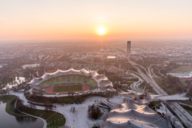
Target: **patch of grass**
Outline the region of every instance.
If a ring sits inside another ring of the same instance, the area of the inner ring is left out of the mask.
[[[47,124],[47,128],[59,128],[63,126],[64,126],[66,119],[65,121],[65,117],[61,114],[60,113],[49,110],[40,110],[32,108],[27,107],[20,104],[18,108],[20,110],[23,112],[39,117],[40,117],[46,120]]]
[[[16,99],[18,97],[11,95],[2,95],[4,96],[0,96],[0,101],[7,102],[9,102]]]
[[[45,97],[32,95],[32,96],[27,97],[28,99],[28,100],[36,102],[42,103],[43,100],[43,103],[49,104],[56,103],[68,104],[77,103],[82,103],[83,101],[89,97],[91,96],[89,95],[84,95],[76,97],[75,96],[61,97]]]
[[[173,94],[185,92],[185,88],[183,88],[184,86],[180,80],[180,79],[175,77],[169,76],[163,76],[165,77],[160,77],[157,79],[155,79],[158,84],[169,94]]]
[[[70,92],[81,91],[82,89],[82,85],[78,84],[74,85],[72,85],[66,86],[62,85],[64,86],[54,86],[54,91],[57,92]]]
[[[21,113],[16,110],[14,106],[15,102],[17,99],[17,97],[12,95],[6,95],[4,96],[0,96],[0,101],[6,102],[6,112],[11,115],[18,116],[23,116],[25,115]]]
[[[26,98],[30,101],[33,101],[39,103],[50,104],[55,103],[66,104],[81,103],[87,99],[87,98],[95,96],[108,97],[110,97],[116,94],[116,92],[109,92],[101,93],[103,92],[99,92],[97,93],[85,94],[77,96],[75,96],[71,94],[69,96],[63,97],[47,97],[35,95],[25,94]]]
[[[192,71],[192,66],[180,66],[180,67],[173,69],[171,72],[177,73],[182,72],[188,72]]]
[[[17,109],[14,106],[15,102],[17,99],[17,97],[12,95],[8,95],[4,96],[0,96],[0,101],[8,103],[6,105],[6,112],[10,114],[11,115],[18,116],[16,117],[20,116],[18,117],[28,116],[24,114],[22,114],[22,113],[17,110],[19,110],[21,111],[35,116],[40,117],[46,120],[47,124],[47,128],[59,128],[65,124],[65,119],[63,115],[59,113],[53,111],[47,110],[39,110],[27,107],[22,105],[21,102],[17,102]]]
[[[91,78],[91,77],[81,75],[77,75],[73,74],[75,75],[65,75],[61,76],[53,77],[45,81],[44,81],[41,83],[41,87],[54,86],[60,85],[64,85],[79,84],[83,85],[85,84],[89,85],[92,89],[94,89],[98,86],[97,85],[96,81]]]

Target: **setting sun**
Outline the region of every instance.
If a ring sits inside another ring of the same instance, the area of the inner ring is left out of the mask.
[[[97,33],[99,36],[103,36],[107,34],[107,30],[106,26],[102,26],[104,25],[100,26],[97,28]]]

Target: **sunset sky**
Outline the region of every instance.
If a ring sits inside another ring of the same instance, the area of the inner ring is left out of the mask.
[[[103,38],[107,38],[108,40],[119,39],[121,40],[126,39],[132,39],[136,40],[145,39],[192,39],[192,0],[0,0],[0,41],[13,41],[28,40],[45,41],[56,40],[60,41],[65,40],[89,40],[93,41],[101,38],[97,33],[98,27],[102,25],[107,29],[107,34]]]

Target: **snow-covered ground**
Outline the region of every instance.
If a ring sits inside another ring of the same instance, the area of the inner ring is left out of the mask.
[[[86,101],[81,104],[77,104],[63,105],[57,105],[56,107],[56,111],[63,114],[65,116],[66,120],[66,124],[64,125],[69,126],[72,128],[88,128],[92,127],[94,123],[98,123],[97,122],[89,119],[88,116],[88,106],[89,106],[97,102],[102,100],[106,100],[105,98],[97,97],[93,97],[86,100]],[[71,112],[71,108],[75,107],[73,108],[75,108],[75,112]]]
[[[180,78],[192,78],[192,71],[188,71],[190,72],[186,72],[176,73],[168,73],[168,75],[169,75]]]
[[[63,114],[65,116],[66,120],[66,126],[70,126],[72,128],[89,128],[93,126],[95,124],[100,123],[103,121],[101,120],[93,121],[88,118],[88,106],[93,105],[95,103],[102,102],[100,101],[106,102],[107,99],[102,97],[91,97],[93,98],[89,98],[81,104],[77,104],[63,105],[56,105],[56,111]],[[114,97],[109,99],[109,101],[113,104],[118,104],[123,102],[123,97],[117,96],[119,97]],[[75,108],[75,112],[74,113],[70,111],[73,106]]]
[[[10,89],[19,85],[26,81],[25,77],[15,77],[15,80],[12,82],[7,84],[3,89],[4,90]]]
[[[26,64],[21,67],[24,69],[29,68],[33,68],[38,67],[41,65],[39,64]]]
[[[100,123],[103,121],[101,120],[96,120],[98,121],[90,120],[88,117],[88,108],[89,106],[95,104],[93,103],[104,102],[109,102],[112,104],[121,104],[123,101],[124,97],[120,96],[115,96],[112,98],[108,99],[101,97],[93,97],[86,99],[83,103],[79,104],[67,104],[69,105],[54,104],[55,108],[54,106],[53,112],[54,111],[58,112],[64,115],[66,119],[66,122],[65,126],[69,126],[71,128],[89,128],[93,126],[95,124]],[[28,102],[23,93],[19,92],[11,92],[9,93],[18,96],[23,102],[23,104],[30,107],[31,106]],[[45,110],[45,107],[41,106],[33,105],[36,109]],[[75,108],[75,112],[70,111],[72,110],[70,109]]]

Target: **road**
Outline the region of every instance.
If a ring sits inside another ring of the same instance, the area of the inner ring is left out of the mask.
[[[131,75],[139,79],[137,80],[139,81],[133,82],[130,86],[131,90],[141,93],[143,93],[143,89],[140,88],[140,86],[143,82],[143,80],[137,75],[133,73],[131,73]]]
[[[134,62],[129,60],[129,62],[132,66],[136,68],[136,69],[140,75],[154,90],[157,94],[162,95],[168,95],[156,82],[153,78],[152,74],[150,69],[147,70],[142,66]],[[192,116],[183,108],[177,103],[175,102],[169,102],[167,105],[169,109],[171,109],[177,117],[177,118],[175,117],[176,119],[179,118],[184,125],[185,127],[190,128],[192,127]]]

